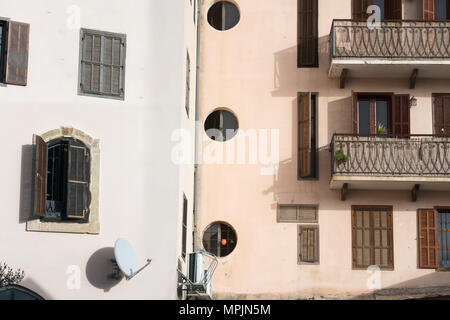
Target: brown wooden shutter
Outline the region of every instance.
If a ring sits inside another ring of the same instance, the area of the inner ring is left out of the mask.
[[[446,19],[449,20],[450,20],[450,0],[447,0],[446,3]]]
[[[423,20],[435,20],[435,0],[421,0],[423,1],[422,6],[423,4]]]
[[[352,126],[353,134],[357,134],[359,133],[358,122],[358,94],[352,91]]]
[[[438,244],[437,221],[437,212],[432,209],[418,209],[418,232],[419,254],[419,268],[429,268],[433,269],[438,268],[439,263],[438,260]]]
[[[367,9],[369,6],[373,5],[373,0],[352,0],[352,19],[357,20],[365,20],[368,18]]]
[[[8,41],[6,61],[6,78],[5,82],[8,84],[27,86],[29,44],[30,25],[25,23],[10,21],[8,27]]]
[[[312,161],[311,126],[311,93],[299,93],[298,98],[298,128],[299,132],[298,137],[298,162],[299,178],[308,178],[312,176],[312,166],[311,159]]]
[[[89,165],[90,163],[90,157],[88,149],[74,144],[70,141],[69,145],[68,156],[68,172],[67,195],[67,203],[66,214],[67,218],[80,219],[84,218],[89,211],[90,197],[89,191],[90,171]]]
[[[385,1],[385,10],[386,10],[385,14],[385,18],[391,20],[401,20],[402,18],[402,0],[389,0]]]
[[[392,120],[392,134],[399,136],[406,136],[410,135],[410,110],[409,106],[410,96],[408,95],[393,95]]]
[[[35,146],[36,155],[34,173],[35,180],[34,185],[34,216],[42,217],[46,217],[46,209],[47,187],[48,146],[44,140],[38,135],[33,135],[33,142]]]
[[[318,0],[298,0],[298,67],[318,67],[319,62],[318,59]]]
[[[319,263],[320,259],[319,250],[319,225],[299,225],[298,230],[298,264],[315,264]]]

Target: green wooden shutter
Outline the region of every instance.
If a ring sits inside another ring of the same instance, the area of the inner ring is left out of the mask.
[[[35,147],[35,156],[36,154],[34,173],[35,180],[34,181],[34,216],[42,217],[46,217],[46,209],[47,187],[47,177],[48,155],[48,148],[46,143],[39,135],[34,135],[33,140]]]
[[[6,62],[6,77],[5,82],[8,84],[27,86],[28,61],[29,49],[29,43],[30,25],[25,23],[10,21],[8,29],[8,42]]]
[[[90,156],[89,151],[86,147],[80,146],[71,141],[68,148],[68,163],[67,202],[66,214],[67,218],[78,219],[83,219],[89,213],[90,197],[89,187],[90,177]]]
[[[318,264],[320,260],[319,249],[319,225],[298,225],[298,264]]]

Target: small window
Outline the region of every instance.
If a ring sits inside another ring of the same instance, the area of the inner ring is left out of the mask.
[[[393,218],[392,207],[388,206],[384,207],[376,206],[352,206],[352,237],[353,259],[353,269],[365,269],[371,266],[377,266],[382,269],[392,270],[394,268],[393,247]]]
[[[298,264],[319,264],[320,260],[319,247],[319,225],[298,225]]]
[[[80,71],[79,94],[93,96],[113,98],[124,100],[125,74],[126,35],[91,30],[81,29],[80,53]]]
[[[240,20],[240,16],[239,9],[233,3],[226,1],[219,1],[212,6],[208,11],[207,18],[210,25],[214,28],[220,31],[228,30],[232,28],[238,24]]]
[[[318,167],[317,163],[318,159],[317,148],[317,95],[309,93],[299,93],[298,96],[298,179],[318,179]]]
[[[278,222],[283,223],[318,223],[318,217],[317,206],[299,205],[279,205],[278,210]]]
[[[183,193],[183,213],[182,232],[182,258],[184,259],[186,258],[187,238],[187,226],[188,206],[188,201],[185,195]]]
[[[28,65],[29,43],[30,26],[29,24],[12,21],[6,21],[0,20],[0,83],[23,86],[27,86]]]
[[[203,246],[206,251],[215,255],[218,257],[223,257],[227,256],[232,253],[236,246],[237,242],[237,237],[235,232],[232,227],[227,224],[223,223],[214,223],[204,232],[203,239]]]
[[[224,142],[229,140],[233,138],[237,134],[238,128],[238,123],[237,119],[231,112],[224,110],[217,110],[210,114],[207,118],[205,122],[205,130],[208,137],[215,141]]]
[[[90,180],[90,151],[82,142],[72,138],[62,138],[51,141],[47,143],[39,136],[35,136],[36,152],[35,196],[34,203],[34,214],[45,221],[60,222],[67,222],[89,223],[90,192],[89,190]]]

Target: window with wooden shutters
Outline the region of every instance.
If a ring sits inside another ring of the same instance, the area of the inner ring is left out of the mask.
[[[450,136],[450,94],[433,94],[433,120],[434,134],[439,135]]]
[[[435,20],[436,13],[435,10],[435,0],[422,0],[422,4],[423,20]]]
[[[410,135],[410,110],[409,103],[410,99],[409,95],[393,95],[392,122],[392,133],[397,136],[401,136],[405,137]]]
[[[438,242],[437,219],[437,212],[433,209],[418,209],[418,226],[419,262],[419,268],[431,268],[433,269],[438,268]]]
[[[353,269],[365,269],[371,266],[377,266],[383,269],[387,269],[391,270],[394,268],[393,247],[393,215],[391,206],[352,206],[352,247]]]
[[[372,0],[352,0],[352,19],[357,20],[367,20],[368,17],[367,10],[368,7],[374,4]]]
[[[319,247],[319,225],[298,225],[298,264],[319,264],[320,260]]]
[[[66,217],[72,219],[83,219],[89,212],[89,192],[90,170],[89,166],[90,164],[90,157],[89,150],[84,146],[82,144],[69,139],[68,150],[67,178],[68,176],[67,185],[67,205]]]
[[[317,162],[317,122],[316,109],[317,111],[316,103],[317,99],[316,95],[312,95],[311,93],[299,93],[298,96],[298,179],[316,179],[318,175],[316,162]]]
[[[80,54],[80,71],[79,94],[97,96],[120,99],[124,100],[125,76],[126,35],[83,29],[81,31]]]
[[[29,47],[30,25],[25,23],[10,21],[6,24],[3,24],[2,33],[3,34],[2,41],[3,59],[4,77],[4,82],[8,84],[24,86],[27,86],[28,65]],[[7,43],[5,43],[6,37],[7,39]],[[7,37],[4,33],[7,33]]]
[[[41,217],[46,217],[46,208],[47,186],[47,172],[48,150],[46,142],[39,136],[33,135],[33,140],[35,147],[35,153],[36,161],[35,159],[34,178],[34,216]]]
[[[298,0],[298,68],[307,67],[319,67],[318,46],[318,0]]]
[[[187,244],[187,226],[188,206],[188,201],[185,195],[183,193],[183,212],[182,231],[182,256],[184,260],[186,258]]]

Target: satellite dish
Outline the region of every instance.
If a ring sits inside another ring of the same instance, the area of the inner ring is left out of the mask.
[[[147,259],[147,263],[145,266],[138,270],[137,259],[136,255],[131,244],[127,240],[123,239],[118,239],[115,244],[114,250],[115,260],[119,269],[126,279],[130,280],[144,269],[151,263],[152,259]]]

